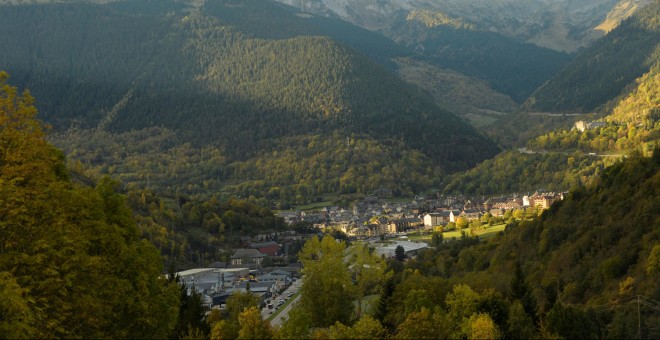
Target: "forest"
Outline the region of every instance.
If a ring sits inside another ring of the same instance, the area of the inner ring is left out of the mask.
[[[1,306],[0,335],[10,338],[51,337],[112,337],[311,338],[476,338],[526,338],[531,337],[604,338],[657,337],[660,261],[657,190],[660,186],[660,151],[654,150],[652,158],[636,153],[608,167],[589,184],[575,187],[568,196],[537,217],[519,220],[512,216],[503,232],[485,241],[465,235],[460,239],[443,241],[441,233],[434,237],[434,247],[409,260],[402,256],[388,260],[375,256],[368,247],[355,242],[346,252],[347,244],[327,236],[309,240],[298,254],[306,276],[299,303],[282,326],[275,329],[261,319],[256,300],[248,293],[235,294],[228,302],[226,312],[214,312],[205,319],[199,296],[186,294],[174,275],[165,280],[159,250],[139,233],[144,226],[177,212],[165,209],[163,203],[148,192],[134,191],[127,196],[117,192],[118,182],[104,176],[93,188],[66,169],[63,154],[46,141],[43,124],[37,120],[33,97],[6,84],[8,76],[2,72],[0,98],[0,207],[2,242],[0,246]],[[227,233],[251,233],[245,226],[279,227],[271,212],[248,202],[209,200],[201,205],[179,196],[182,223],[200,224],[219,238]]]
[[[14,47],[0,58],[16,85],[28,88],[38,97],[39,117],[54,127],[53,142],[70,156],[70,161],[97,174],[119,175],[127,184],[135,183],[171,194],[177,191],[193,195],[227,190],[243,197],[264,196],[263,181],[272,181],[284,190],[286,198],[306,202],[328,193],[365,193],[382,186],[405,193],[416,192],[424,185],[433,184],[440,173],[463,170],[499,152],[496,145],[461,119],[438,108],[428,95],[405,83],[356,47],[367,40],[392,53],[383,58],[405,55],[405,49],[390,49],[388,39],[371,39],[369,34],[352,26],[336,29],[337,22],[320,20],[308,21],[272,3],[267,13],[254,2],[214,1],[192,12],[176,1],[142,6],[137,2],[105,4],[29,5],[3,8],[0,42]],[[353,173],[365,167],[383,167],[383,174],[367,181],[359,181]],[[347,39],[302,35],[308,27],[319,34],[330,31]],[[394,178],[409,173],[410,180]],[[267,16],[276,21],[265,25]],[[317,155],[302,159],[298,155]],[[276,24],[291,21],[291,26]],[[30,18],[39,18],[34,26]]]
[[[627,92],[608,102],[603,104],[605,114],[589,115],[580,119],[605,122],[605,126],[580,132],[573,124],[567,127],[567,120],[564,116],[543,124],[546,128],[554,125],[563,127],[544,133],[532,129],[537,135],[528,139],[522,151],[505,151],[467,171],[450,176],[443,184],[444,191],[448,193],[482,194],[494,194],[506,192],[533,192],[538,189],[565,191],[577,186],[588,184],[602,173],[604,168],[614,163],[616,158],[620,158],[634,152],[650,155],[659,144],[660,136],[660,100],[657,92],[660,87],[660,71],[659,48],[652,56],[653,63],[649,70],[634,81]]]
[[[178,287],[160,279],[163,265],[157,249],[141,236],[123,195],[116,192],[117,183],[106,176],[95,187],[81,186],[72,182],[65,167],[63,154],[46,141],[43,126],[35,117],[36,111],[32,97],[26,92],[22,94],[6,83],[7,73],[0,73],[0,274],[0,337],[8,338],[83,337],[87,338],[166,337],[176,321],[179,300]]]
[[[526,104],[527,110],[601,111],[581,118],[606,122],[602,127],[581,132],[571,129],[572,118],[532,116],[523,111],[508,118],[512,128],[499,131],[499,143],[526,147],[502,152],[494,142],[459,118],[443,110],[421,89],[405,84],[392,73],[391,57],[421,57],[381,36],[329,18],[307,17],[279,4],[261,1],[209,1],[196,9],[181,1],[137,1],[1,6],[0,25],[0,65],[11,73],[0,72],[0,338],[264,338],[373,339],[473,338],[660,338],[660,202],[657,191],[660,187],[658,3],[654,3],[569,62],[570,57],[506,40],[438,13],[417,13],[415,19],[432,28],[422,59],[483,77],[519,101],[567,62],[567,67],[533,94]],[[271,210],[318,201],[346,202],[384,187],[406,197],[425,191],[470,195],[566,191],[566,197],[546,210],[515,211],[500,218],[507,227],[486,240],[469,233],[492,221],[485,218],[470,224],[460,238],[444,239],[441,229],[432,232],[430,247],[413,257],[398,248],[393,259],[378,256],[370,244],[326,235],[306,224],[289,226]],[[226,262],[243,237],[293,229],[309,235],[308,241],[292,242],[287,258],[268,261],[301,261],[305,277],[299,301],[279,328],[262,319],[258,301],[250,292],[233,294],[223,310],[206,311],[200,294],[188,293],[174,271],[214,261]],[[533,62],[516,58],[523,54],[535,56]],[[511,133],[522,126],[531,128],[523,134]],[[513,66],[526,70],[512,75]]]
[[[566,54],[539,47],[529,43],[525,43],[488,31],[461,29],[443,25],[435,27],[429,30],[428,35],[421,43],[423,47],[422,58],[442,67],[452,69],[467,75],[480,78],[490,83],[495,90],[508,95],[516,101],[522,103],[528,98],[532,91],[540,86],[571,61],[571,56]]]
[[[299,254],[306,275],[300,298],[281,327],[273,327],[259,317],[255,302],[237,294],[228,312],[208,321],[211,338],[335,339],[352,338],[374,339],[537,338],[656,338],[659,334],[660,289],[657,284],[660,274],[660,241],[657,190],[660,179],[660,157],[656,149],[653,157],[645,157],[638,153],[609,167],[592,183],[575,189],[563,200],[557,202],[539,216],[510,217],[505,230],[485,241],[465,234],[459,239],[443,240],[442,231],[434,234],[431,248],[409,259],[402,250],[393,258],[385,259],[375,254],[368,243],[338,241],[330,236],[314,237],[305,243]]]
[[[525,103],[524,107],[531,111],[572,112],[591,113],[607,102],[626,92],[626,87],[636,79],[646,73],[657,59],[657,47],[660,42],[660,25],[657,20],[660,15],[660,4],[652,2],[648,6],[620,24],[617,28],[581,53],[570,63],[545,84],[536,90]]]

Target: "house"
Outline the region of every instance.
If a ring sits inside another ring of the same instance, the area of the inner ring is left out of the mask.
[[[450,222],[454,222],[455,223],[457,219],[460,215],[460,211],[456,210],[449,210],[450,214]]]
[[[481,218],[482,214],[477,210],[470,209],[466,210],[463,210],[459,215],[459,217],[463,217],[464,218],[468,221],[471,221],[476,220]]]
[[[451,216],[452,212],[450,209],[445,211],[435,212],[424,215],[423,221],[425,229],[431,229],[436,226],[445,225],[451,221]]]
[[[269,242],[254,243],[250,243],[249,248],[253,249],[257,249],[260,253],[272,256],[276,256],[282,247],[277,243],[273,241],[267,241]]]
[[[492,209],[501,209],[508,210],[519,209],[523,207],[524,201],[521,199],[513,199],[508,201],[504,202],[497,203],[492,206]]]
[[[256,249],[237,249],[231,257],[230,261],[232,265],[243,265],[252,264],[261,265],[262,260],[266,255],[261,253]]]
[[[544,209],[548,209],[555,201],[563,199],[563,195],[559,194],[552,193],[548,193],[542,194],[536,193],[529,197],[530,205]]]
[[[370,237],[371,230],[368,227],[364,226],[358,226],[348,230],[347,235],[351,237],[362,238]]]
[[[575,128],[581,132],[583,132],[590,129],[593,129],[605,126],[606,124],[605,122],[593,121],[591,122],[579,121],[575,123]]]
[[[414,217],[410,217],[412,218],[406,218],[407,222],[409,225],[411,229],[417,229],[422,228],[424,227],[424,223],[423,219]]]

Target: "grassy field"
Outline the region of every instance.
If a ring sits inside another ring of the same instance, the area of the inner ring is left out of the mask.
[[[498,233],[498,232],[503,231],[506,225],[504,224],[497,225],[489,226],[485,226],[480,230],[475,233],[479,238],[483,239],[491,237]],[[431,240],[432,233],[425,233],[423,234],[420,233],[408,235],[408,239],[411,241],[418,241],[427,242]],[[443,236],[444,240],[449,240],[453,238],[457,238],[457,239],[461,237],[461,231],[453,231],[443,232]],[[470,229],[464,229],[465,232],[470,236]]]

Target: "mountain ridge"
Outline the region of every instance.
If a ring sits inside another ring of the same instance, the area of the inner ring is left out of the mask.
[[[525,1],[513,0],[491,1],[465,1],[459,0],[436,3],[420,0],[399,0],[377,1],[367,0],[355,1],[333,0],[277,0],[283,3],[299,8],[304,11],[316,14],[338,17],[374,31],[388,31],[392,18],[403,13],[404,15],[415,10],[427,10],[440,12],[446,15],[478,25],[481,29],[495,32],[544,47],[565,52],[574,52],[601,37],[610,29],[649,1],[645,0],[630,1],[626,0],[590,1]]]
[[[301,35],[297,29],[277,32],[278,23],[297,16],[285,10],[269,7],[270,22],[260,20],[259,11],[244,10],[264,3],[260,1],[235,1],[210,2],[194,11],[178,2],[113,2],[107,6],[70,4],[58,5],[10,6],[4,10],[2,24],[10,34],[0,36],[5,46],[14,46],[11,53],[0,57],[20,87],[28,87],[39,97],[42,116],[61,131],[74,127],[69,132],[97,130],[113,134],[157,128],[174,131],[174,137],[156,138],[163,150],[182,149],[197,150],[212,147],[226,160],[213,163],[222,168],[205,175],[195,172],[194,192],[223,189],[226,181],[255,180],[257,195],[265,195],[262,181],[273,176],[259,164],[267,158],[286,156],[287,138],[297,136],[334,138],[335,133],[366,145],[375,143],[381,146],[366,149],[370,158],[378,148],[395,148],[379,161],[384,167],[400,162],[392,155],[411,152],[417,160],[401,166],[415,176],[429,176],[438,169],[454,172],[495,154],[497,147],[459,118],[438,108],[427,95],[408,85],[364,55],[327,37]],[[327,154],[340,168],[327,169],[326,185],[315,184],[314,196],[329,188],[351,192],[365,192],[383,185],[399,186],[391,174],[371,183],[357,183],[359,178],[347,176],[341,186],[339,170],[370,163],[368,157],[345,157],[351,153]],[[129,167],[119,160],[128,155],[123,151],[116,156],[95,153],[95,158],[80,157],[100,172],[120,173]],[[245,22],[260,22],[259,29],[279,38],[266,39],[224,21],[232,13],[246,13]],[[150,168],[171,172],[153,163],[139,162],[131,178],[136,181],[145,181]],[[282,176],[277,185],[300,187],[293,176]],[[90,151],[83,145],[69,145],[67,152]],[[171,174],[178,185],[187,186],[180,174]],[[98,165],[101,160],[114,159],[111,166]],[[31,25],[26,17],[39,18],[39,25]],[[292,162],[281,162],[279,167],[293,166]],[[405,183],[404,191],[417,190]],[[47,44],[60,39],[64,44]],[[441,172],[431,177],[441,178]]]

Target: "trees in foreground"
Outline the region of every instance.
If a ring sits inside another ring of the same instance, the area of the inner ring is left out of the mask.
[[[16,88],[7,84],[8,75],[0,72],[0,278],[0,338],[51,338],[55,337],[110,338],[165,338],[176,324],[179,301],[178,287],[160,278],[162,267],[159,252],[147,241],[141,239],[124,197],[116,192],[117,183],[108,178],[101,179],[95,188],[74,184],[68,177],[61,153],[47,142],[42,124],[35,118],[37,111],[32,97],[26,92],[19,94]]]

